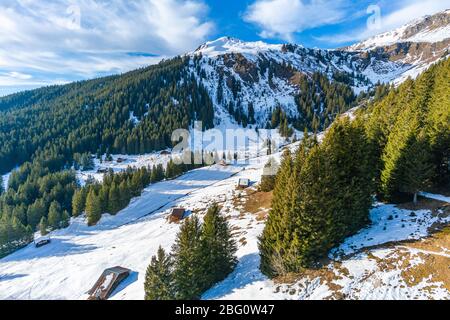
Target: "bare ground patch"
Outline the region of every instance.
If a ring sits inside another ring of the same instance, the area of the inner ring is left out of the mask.
[[[273,192],[264,192],[258,191],[252,188],[247,189],[242,191],[237,194],[234,200],[234,206],[240,210],[242,216],[249,214],[255,215],[257,221],[265,221],[267,218],[269,210],[270,210],[273,197]]]

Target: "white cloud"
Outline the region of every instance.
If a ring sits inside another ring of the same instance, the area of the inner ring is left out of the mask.
[[[347,10],[344,1],[340,0],[331,1],[319,0],[312,0],[308,1],[302,0],[258,0],[248,7],[244,17],[244,21],[257,25],[261,30],[260,36],[267,38],[280,38],[289,41],[293,41],[293,35],[304,30],[326,25],[337,23],[345,19]]]
[[[374,29],[365,27],[345,33],[324,36],[316,38],[316,39],[333,44],[338,44],[364,40],[381,33],[395,29],[403,25],[426,15],[431,15],[450,8],[450,0],[402,0],[397,5],[397,9],[386,14],[382,11],[384,6],[381,6],[381,12],[380,29]]]
[[[158,62],[161,58],[178,54],[194,49],[207,38],[214,28],[214,24],[207,19],[208,7],[203,0],[58,0],[48,1],[26,0],[1,0],[0,5],[0,86],[16,86],[21,80],[24,85],[41,83],[46,84],[53,78],[58,82],[82,78],[88,78],[103,74],[122,72],[142,66]],[[22,79],[13,75],[27,74],[33,78]],[[129,54],[136,53],[150,53],[156,56],[144,54]]]

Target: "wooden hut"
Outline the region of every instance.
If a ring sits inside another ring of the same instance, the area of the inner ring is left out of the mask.
[[[172,223],[180,222],[182,220],[186,217],[186,210],[183,208],[173,208],[169,218],[169,221]]]
[[[171,155],[171,152],[166,150],[164,150],[160,152],[160,155]]]
[[[42,247],[51,243],[51,239],[50,236],[42,236],[42,237],[35,239],[34,242],[35,247],[38,248]]]
[[[92,288],[88,292],[89,296],[89,300],[107,300],[112,293],[122,281],[126,279],[129,275],[131,271],[128,269],[118,266],[105,270]]]
[[[229,164],[225,161],[227,160],[221,160],[219,163],[220,166],[227,167],[228,165]]]
[[[122,163],[128,160],[125,158],[118,158],[117,161],[117,163]]]
[[[239,178],[238,185],[238,189],[245,189],[249,187],[250,185],[250,179],[246,179],[242,178],[240,180]]]

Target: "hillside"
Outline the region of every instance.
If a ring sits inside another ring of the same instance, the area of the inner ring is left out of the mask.
[[[405,43],[409,42],[414,43],[436,43],[444,41],[450,38],[450,9],[431,16],[426,16],[411,22],[397,29],[378,35],[359,43],[353,45],[348,48],[349,50],[364,51],[372,50],[377,48],[391,45],[397,43]]]
[[[14,94],[0,99],[0,178],[0,223],[0,299],[85,299],[87,291],[105,268],[120,265],[132,269],[132,275],[114,292],[112,299],[142,299],[146,266],[160,245],[169,252],[181,225],[167,221],[172,208],[182,207],[201,221],[214,202],[229,225],[238,248],[236,269],[210,289],[211,282],[194,296],[206,299],[408,299],[447,299],[450,295],[447,269],[450,246],[448,234],[450,170],[450,60],[448,52],[447,12],[415,21],[396,33],[393,42],[334,50],[308,49],[298,45],[245,42],[227,36],[204,44],[194,51],[130,73]],[[195,136],[187,153],[173,148],[172,132],[182,127]],[[49,233],[51,243],[36,249],[32,240]],[[240,178],[250,180],[249,188],[236,188]],[[437,33],[427,43],[421,35],[428,32]],[[177,163],[181,159],[201,159],[200,163]],[[267,175],[269,158],[276,164]],[[205,275],[207,268],[197,270],[197,275]],[[203,251],[210,246],[198,240]]]
[[[245,127],[267,128],[272,126],[271,119],[278,106],[292,125],[301,131],[305,128],[321,131],[329,126],[336,116],[354,107],[365,95],[357,95],[374,89],[377,83],[401,83],[409,76],[415,77],[441,58],[448,56],[448,11],[411,24],[402,29],[410,37],[402,36],[390,37],[389,43],[370,40],[371,45],[360,44],[347,49],[331,50],[310,49],[290,44],[271,45],[261,42],[244,42],[237,39],[226,37],[205,43],[196,50],[183,56],[164,61],[157,65],[120,75],[30,91],[0,98],[0,172],[4,173],[26,161],[41,157],[44,149],[63,155],[59,162],[68,163],[75,152],[140,154],[171,147],[170,134],[175,128],[189,128],[195,120],[202,120],[206,129],[231,121]],[[434,33],[434,37],[420,36],[429,31]],[[431,42],[407,42],[421,38]]]
[[[450,37],[450,9],[431,16],[426,16],[411,22],[399,28],[373,37],[344,49],[351,52],[357,51],[361,53],[382,55],[391,61],[404,64],[409,66],[408,70],[393,82],[398,84],[410,77],[414,78],[434,63],[449,55]]]
[[[143,299],[143,286],[145,271],[151,257],[161,244],[165,249],[170,249],[180,224],[171,224],[166,220],[172,207],[184,207],[202,217],[211,202],[217,202],[223,207],[222,211],[228,218],[239,246],[238,254],[239,262],[237,268],[228,278],[204,294],[203,299],[412,299],[440,299],[450,297],[449,285],[444,268],[433,269],[435,265],[441,266],[448,262],[450,246],[447,233],[436,233],[431,237],[437,225],[450,222],[447,204],[437,201],[432,210],[425,200],[423,210],[412,210],[378,203],[371,212],[372,225],[349,239],[336,250],[336,257],[330,256],[331,262],[322,269],[309,271],[303,275],[290,279],[269,280],[259,272],[259,254],[257,246],[257,238],[262,231],[270,203],[270,195],[257,192],[255,186],[243,192],[235,189],[239,178],[250,178],[253,183],[259,183],[268,156],[252,158],[248,165],[233,165],[227,168],[216,166],[191,172],[175,180],[156,184],[147,188],[141,197],[134,199],[130,205],[116,216],[104,216],[96,227],[87,227],[84,217],[73,219],[69,228],[51,233],[52,243],[38,250],[32,245],[0,260],[0,299],[87,299],[87,292],[104,269],[117,264],[132,269],[132,275],[115,290],[111,298],[121,300]],[[275,154],[278,160],[282,154]],[[448,197],[440,197],[448,202]]]

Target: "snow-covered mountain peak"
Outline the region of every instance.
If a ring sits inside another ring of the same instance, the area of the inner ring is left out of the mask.
[[[241,40],[235,38],[229,37],[222,37],[212,41],[207,42],[200,46],[197,50],[192,53],[193,55],[202,54],[203,56],[214,57],[230,53],[234,53],[251,54],[255,55],[261,52],[273,50],[280,51],[283,45],[279,44],[275,45],[266,43],[261,41],[251,42],[245,42]]]
[[[347,50],[352,51],[369,51],[381,47],[389,46],[398,43],[404,43],[408,42],[417,43],[436,43],[450,39],[450,8],[437,14],[420,18],[413,21],[394,30],[377,35],[364,41],[348,47]]]

